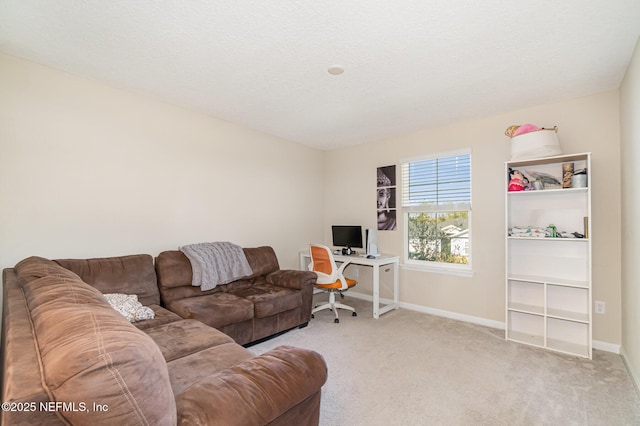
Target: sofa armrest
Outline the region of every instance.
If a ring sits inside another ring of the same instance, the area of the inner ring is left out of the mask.
[[[198,425],[263,425],[269,423],[314,394],[320,391],[327,378],[327,368],[323,357],[315,351],[283,345],[210,376],[203,378],[176,397],[178,417],[181,424]]]
[[[306,286],[311,286],[315,284],[318,276],[313,272],[309,271],[287,270],[278,270],[267,275],[266,279],[267,283],[281,287],[301,290]]]

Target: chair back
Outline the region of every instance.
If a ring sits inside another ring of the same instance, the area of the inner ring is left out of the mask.
[[[323,245],[311,244],[310,247],[310,252],[311,262],[309,266],[309,270],[315,272],[318,276],[317,284],[329,284],[337,281],[340,277],[332,252],[328,247]]]

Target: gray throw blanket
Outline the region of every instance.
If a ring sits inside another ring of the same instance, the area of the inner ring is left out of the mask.
[[[201,287],[202,291],[213,289],[219,284],[226,284],[241,278],[253,274],[252,270],[247,260],[242,247],[229,242],[213,242],[211,243],[201,243],[188,245],[180,247],[180,251],[184,253],[190,261],[192,266],[193,276],[192,285]]]

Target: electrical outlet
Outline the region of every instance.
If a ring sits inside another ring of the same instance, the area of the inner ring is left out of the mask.
[[[605,314],[606,312],[606,306],[605,302],[601,301],[596,301],[595,304],[595,313],[600,314]]]

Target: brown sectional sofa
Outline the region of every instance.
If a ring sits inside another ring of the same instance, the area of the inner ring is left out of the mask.
[[[244,250],[255,274],[235,282],[200,294],[185,285],[190,282],[190,272],[179,252],[162,252],[154,263],[150,255],[136,255],[113,258],[53,261],[31,256],[3,272],[2,397],[3,402],[2,425],[50,424],[247,425],[318,425],[321,390],[327,376],[326,364],[318,353],[300,348],[281,346],[257,357],[235,341],[247,343],[307,322],[310,316],[313,278],[305,272],[279,270],[273,249],[262,248]],[[137,294],[139,300],[154,311],[156,318],[132,323],[110,306],[104,297],[106,293]],[[224,312],[233,312],[232,305],[237,302],[241,315],[231,315],[236,323],[224,319]],[[253,303],[253,318],[248,312],[246,300]]]

